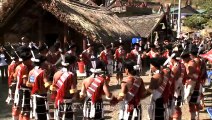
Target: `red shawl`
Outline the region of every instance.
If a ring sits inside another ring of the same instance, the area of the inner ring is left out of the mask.
[[[44,86],[43,76],[44,78],[43,74],[44,76],[44,70],[39,70],[36,72],[38,72],[37,76],[35,73],[31,74],[36,78],[33,79],[35,79],[33,88],[32,89],[31,94],[35,94],[40,88],[43,84]],[[34,70],[33,73],[34,72],[35,72]]]

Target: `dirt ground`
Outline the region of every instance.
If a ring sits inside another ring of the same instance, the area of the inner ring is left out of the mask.
[[[5,102],[5,100],[7,96],[8,89],[6,84],[0,84],[0,92],[1,90],[0,97],[0,120],[11,120],[11,105],[7,105]],[[116,120],[118,119],[119,105],[120,104],[118,104],[114,106],[109,105],[109,103],[104,101],[105,119],[112,120]],[[148,108],[150,101],[150,97],[147,98],[141,101],[142,109],[142,120],[148,120]],[[204,92],[205,97],[205,101],[206,107],[212,107],[212,87],[208,89],[207,88],[205,94]],[[109,85],[110,85],[110,89],[116,97],[116,95],[118,95],[120,88],[120,86],[116,85],[116,81],[114,76],[113,76]],[[182,120],[189,120],[190,118],[190,117],[187,104],[184,104],[182,108],[182,111],[183,115]],[[210,120],[210,118],[208,114],[204,107],[204,109],[200,111],[200,120]],[[77,120],[81,120],[82,118],[82,104],[80,103],[76,103],[78,109],[77,110]],[[142,76],[143,79],[146,86],[148,86],[150,78],[149,76]],[[78,80],[78,90],[80,90],[82,80]]]

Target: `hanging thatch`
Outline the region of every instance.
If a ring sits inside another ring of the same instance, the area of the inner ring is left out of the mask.
[[[146,38],[150,37],[151,34],[156,28],[160,23],[163,18],[164,18],[164,14],[162,12],[161,14],[157,14],[147,15],[140,16],[126,17],[122,18],[122,20],[123,20],[127,23],[137,32],[138,32],[141,37]]]
[[[58,1],[54,0],[35,0],[45,9],[54,15],[61,21],[66,24],[70,27],[73,28],[79,32],[95,41],[97,40],[109,41],[113,40],[118,39],[119,36],[123,38],[124,39],[128,39],[135,36],[139,35],[131,29],[126,23],[121,20],[114,14],[99,7],[87,6],[89,5],[82,4],[75,1],[62,0]]]

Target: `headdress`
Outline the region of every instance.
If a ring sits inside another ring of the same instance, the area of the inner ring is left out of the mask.
[[[182,59],[190,57],[190,54],[188,49],[187,49],[183,50],[183,51],[180,56]]]
[[[20,62],[23,61],[20,57],[15,49],[11,44],[10,46],[13,50],[15,54],[18,58]]]
[[[18,54],[21,59],[18,60],[20,61],[24,61],[32,58],[32,54],[30,52],[30,48],[26,46],[22,46],[18,48],[17,53],[18,53],[17,56]]]
[[[150,60],[150,64],[159,69],[160,69],[161,65],[162,67],[163,65],[165,62],[164,63],[165,59],[163,58],[151,58]]]
[[[38,59],[36,59],[34,52],[32,49],[32,43],[30,43],[29,46],[32,56],[31,61],[34,62],[39,63],[41,61]]]
[[[41,52],[45,50],[48,50],[48,46],[46,44],[42,44],[42,45],[38,47],[38,51]]]
[[[123,42],[121,37],[119,37],[119,41],[118,44],[119,46],[123,45]]]
[[[61,53],[61,55],[62,63],[61,61],[62,66],[66,67],[76,62],[76,57],[72,55],[68,54],[65,54],[65,55]]]

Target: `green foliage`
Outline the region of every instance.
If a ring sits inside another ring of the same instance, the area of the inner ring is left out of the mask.
[[[201,8],[206,9],[210,8],[211,6],[209,5],[212,5],[212,0],[200,0],[198,4]]]
[[[200,15],[194,14],[196,15],[193,15],[189,17],[186,18],[184,22],[185,26],[187,26],[191,28],[202,29],[203,28],[205,23],[207,23],[208,19]]]
[[[208,22],[206,24],[207,27],[212,28],[212,19],[208,20]]]

